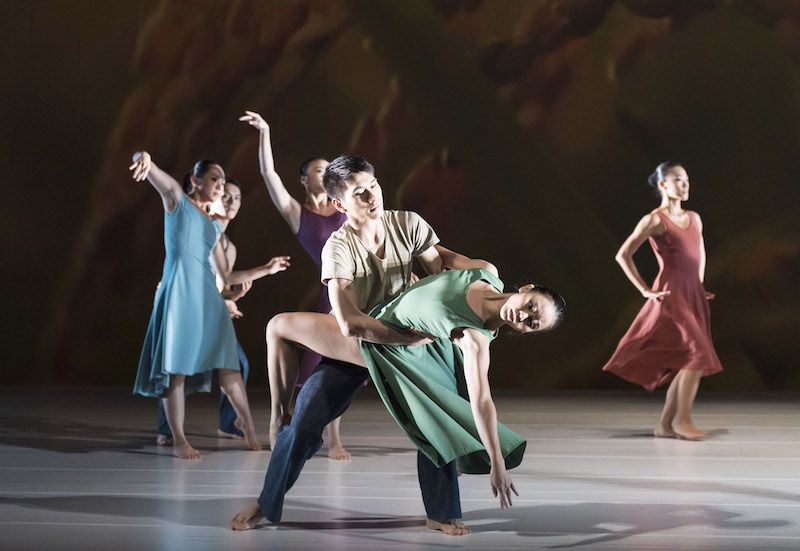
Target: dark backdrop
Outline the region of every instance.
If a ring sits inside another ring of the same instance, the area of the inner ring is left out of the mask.
[[[163,209],[153,188],[130,179],[127,169],[132,152],[146,148],[160,166],[179,178],[198,158],[215,158],[245,186],[243,208],[229,232],[240,251],[239,265],[246,268],[279,253],[294,256],[291,271],[259,281],[240,305],[246,316],[235,325],[253,366],[255,384],[264,384],[263,326],[272,314],[315,304],[316,270],[272,206],[258,174],[257,132],[236,120],[245,108],[260,111],[272,126],[277,168],[298,199],[297,168],[304,157],[359,152],[374,163],[389,207],[417,210],[436,228],[445,246],[496,263],[506,283],[546,282],[563,291],[569,303],[566,321],[558,331],[538,337],[501,339],[494,346],[492,378],[498,387],[525,389],[628,386],[600,369],[643,301],[612,259],[618,246],[642,215],[658,205],[645,186],[646,177],[662,159],[682,160],[694,186],[687,206],[703,215],[708,258],[707,289],[718,293],[711,310],[715,343],[726,370],[703,384],[718,389],[800,389],[797,280],[800,273],[797,174],[800,143],[800,11],[790,2],[552,0],[266,1],[21,1],[0,2],[3,19],[2,163],[8,208],[1,256],[7,300],[3,316],[4,382],[26,384],[132,384],[163,256]],[[647,245],[636,258],[648,278],[656,271]]]

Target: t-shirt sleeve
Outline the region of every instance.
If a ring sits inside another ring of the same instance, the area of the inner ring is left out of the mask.
[[[343,279],[353,281],[355,276],[355,267],[353,261],[353,257],[346,243],[333,234],[327,241],[322,250],[321,255],[321,280],[323,284],[327,285],[330,279]]]
[[[407,225],[412,241],[414,248],[412,255],[416,257],[431,247],[439,243],[439,239],[432,227],[418,214],[411,211],[407,211]]]

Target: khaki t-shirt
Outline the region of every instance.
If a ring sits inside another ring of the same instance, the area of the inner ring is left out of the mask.
[[[343,279],[353,281],[358,307],[362,312],[367,312],[380,303],[398,294],[409,285],[413,259],[429,248],[437,244],[439,240],[433,229],[418,214],[408,211],[385,211],[382,218],[385,230],[384,258],[380,258],[367,249],[350,225],[346,223],[329,237],[322,251],[321,281],[326,285],[330,279]]]

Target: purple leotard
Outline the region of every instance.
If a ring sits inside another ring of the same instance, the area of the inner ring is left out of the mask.
[[[312,212],[303,206],[301,210],[300,226],[296,236],[302,246],[321,270],[321,251],[330,235],[341,227],[347,218],[345,214],[338,211],[329,216],[323,216]],[[308,350],[304,353],[300,366],[297,386],[302,386],[321,359],[320,355]],[[321,284],[321,290],[316,312],[328,314],[331,310],[327,287]]]

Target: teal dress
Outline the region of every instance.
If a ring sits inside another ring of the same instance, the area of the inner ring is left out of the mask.
[[[199,211],[184,194],[171,214],[165,213],[164,237],[166,254],[162,277],[145,337],[133,393],[160,398],[170,385],[170,374],[186,374],[185,393],[210,391],[214,368],[239,369],[236,339],[232,322],[223,298],[216,287],[215,274],[210,262],[210,254],[223,229],[219,221],[213,221]]]
[[[373,309],[369,315],[398,330],[413,328],[440,337],[435,342],[422,346],[388,346],[361,341],[360,347],[375,385],[389,412],[418,448],[435,464],[440,467],[458,458],[460,471],[467,473],[488,473],[491,467],[488,455],[481,441],[471,410],[464,376],[462,351],[450,341],[451,332],[457,328],[477,329],[492,339],[496,335],[484,328],[484,323],[466,302],[466,290],[473,283],[483,279],[502,293],[504,284],[490,272],[480,269],[447,271],[421,280],[393,299]],[[502,452],[508,469],[520,464],[527,443],[523,438],[498,422],[498,433]]]

